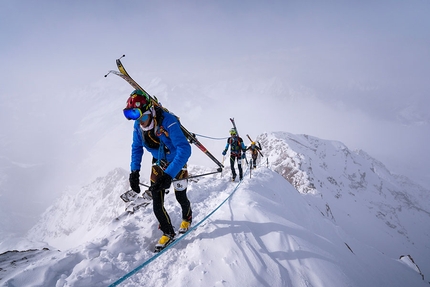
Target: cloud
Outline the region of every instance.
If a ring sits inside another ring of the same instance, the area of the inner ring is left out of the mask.
[[[424,171],[428,170],[429,120],[428,78],[430,63],[430,21],[427,14],[430,4],[423,1],[400,3],[385,1],[374,3],[297,3],[282,1],[250,1],[245,4],[237,1],[195,2],[179,3],[175,2],[131,1],[124,3],[108,1],[38,3],[30,1],[16,2],[2,1],[0,5],[0,60],[3,66],[2,83],[0,90],[0,136],[1,156],[7,154],[13,161],[38,164],[45,163],[50,167],[50,178],[71,180],[76,166],[96,172],[96,163],[102,160],[105,151],[107,164],[103,163],[103,169],[126,157],[125,142],[113,142],[114,137],[128,142],[126,126],[116,109],[120,110],[131,88],[122,80],[102,77],[111,69],[115,69],[115,59],[126,53],[124,62],[129,72],[151,93],[155,93],[173,111],[180,116],[185,126],[194,132],[215,137],[224,137],[230,127],[229,117],[235,117],[241,132],[255,137],[262,132],[280,130],[341,141],[353,148],[362,148],[376,158],[389,161],[388,167],[430,183]],[[225,143],[201,139],[217,156],[223,148]],[[160,78],[168,90],[164,91],[150,82]],[[128,165],[127,158],[118,165]],[[100,106],[106,109],[97,114]],[[50,183],[40,183],[44,188]]]

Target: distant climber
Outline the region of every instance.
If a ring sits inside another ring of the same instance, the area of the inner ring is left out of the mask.
[[[235,165],[235,160],[237,159],[239,174],[239,180],[243,180],[242,159],[245,159],[246,146],[244,144],[242,138],[237,135],[237,133],[236,129],[232,128],[231,130],[230,128],[230,136],[227,140],[227,143],[223,152],[221,153],[225,156],[227,152],[230,145],[230,164],[232,175],[232,181],[235,181],[237,175],[236,172],[234,165]]]
[[[252,168],[256,169],[256,164],[258,155],[262,149],[261,146],[262,145],[258,142],[251,142],[251,145],[245,150],[249,150],[251,151],[252,161]],[[257,145],[258,143],[258,147]]]

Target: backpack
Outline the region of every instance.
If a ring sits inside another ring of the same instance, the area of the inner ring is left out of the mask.
[[[241,152],[242,138],[238,137],[231,137],[228,139],[228,143],[230,144],[231,153],[234,154],[240,155]]]

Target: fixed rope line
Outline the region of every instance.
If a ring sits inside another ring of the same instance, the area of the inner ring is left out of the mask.
[[[169,249],[174,246],[193,230],[194,230],[216,212],[226,201],[230,199],[237,190],[242,181],[239,181],[237,185],[235,187],[230,195],[225,199],[212,211],[195,225],[192,227],[185,233],[171,243],[166,247],[159,252],[154,255],[128,273],[123,276],[109,286],[109,287],[113,287],[117,286],[121,283],[135,274],[139,271],[144,267],[148,265],[164,253]],[[248,172],[249,168],[249,167],[245,170],[244,177],[247,172]]]
[[[229,138],[230,137],[225,137],[219,138],[215,137],[211,137],[198,134],[194,134],[195,136],[199,136],[205,138],[217,140],[225,140]]]

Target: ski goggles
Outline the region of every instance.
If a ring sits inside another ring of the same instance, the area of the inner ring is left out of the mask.
[[[144,122],[147,121],[150,116],[150,112],[148,111],[147,111],[144,113],[142,113],[141,109],[137,108],[127,108],[123,110],[124,116],[129,120],[139,120]]]
[[[139,119],[142,115],[142,111],[138,108],[125,108],[123,111],[125,117],[129,120],[135,120]]]

